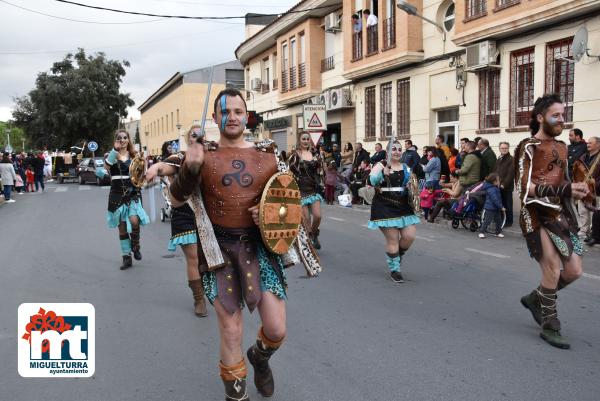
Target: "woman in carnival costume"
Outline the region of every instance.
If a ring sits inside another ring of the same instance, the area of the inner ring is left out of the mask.
[[[185,256],[187,269],[188,285],[192,291],[194,300],[194,313],[199,317],[203,317],[207,316],[207,309],[204,297],[204,292],[200,275],[199,267],[198,248],[198,239],[195,215],[192,209],[188,203],[185,203],[179,207],[173,207],[171,215],[171,236],[168,247],[168,251],[175,251],[179,244]],[[178,173],[181,163],[185,155],[184,151],[169,156],[162,161],[149,168],[146,174],[146,179],[149,183],[157,176],[168,177],[170,183],[174,180],[174,175]],[[188,130],[186,136],[186,141],[188,145],[193,141],[202,136],[200,125],[193,124]]]
[[[371,208],[371,218],[368,225],[368,229],[379,229],[385,235],[387,260],[392,280],[397,283],[405,282],[401,273],[402,257],[416,238],[416,224],[420,224],[420,220],[415,214],[408,197],[407,186],[411,172],[410,168],[404,163],[400,163],[402,147],[396,140],[391,147],[391,157],[390,162],[380,162],[375,165],[370,173],[369,180],[372,185],[376,187],[376,191]]]
[[[123,130],[116,130],[114,147],[107,155],[104,166],[105,170],[97,169],[97,175],[102,176],[108,172],[111,177],[111,185],[108,202],[108,210],[106,214],[106,220],[109,228],[118,228],[122,258],[121,271],[132,266],[131,252],[136,260],[142,260],[140,249],[140,226],[149,223],[149,218],[142,206],[140,190],[132,184],[129,175],[129,167],[136,153],[127,131]]]
[[[289,168],[296,178],[301,194],[301,199],[303,218],[306,228],[315,248],[320,250],[321,246],[318,237],[320,232],[319,228],[321,220],[321,203],[324,199],[320,193],[321,184],[321,177],[323,170],[323,165],[322,158],[312,145],[310,136],[307,132],[303,132],[300,136],[298,145],[289,160]]]

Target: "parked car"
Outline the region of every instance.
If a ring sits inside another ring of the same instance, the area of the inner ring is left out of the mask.
[[[101,179],[96,176],[96,169],[104,168],[104,162],[103,158],[99,157],[93,158],[85,158],[80,162],[78,166],[77,171],[78,180],[79,184],[95,183],[99,186],[104,185],[110,185],[110,178],[107,174]]]
[[[63,154],[55,157],[53,161],[54,167],[54,175],[60,185],[67,182],[77,182],[77,171],[76,158],[71,155],[67,155]]]

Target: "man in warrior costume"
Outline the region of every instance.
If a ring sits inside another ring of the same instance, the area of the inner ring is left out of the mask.
[[[573,199],[582,199],[588,191],[586,183],[570,183],[567,169],[567,147],[565,143],[555,139],[564,130],[564,106],[558,95],[545,95],[536,100],[530,121],[531,137],[523,140],[516,149],[515,158],[516,183],[521,201],[520,225],[530,254],[540,265],[542,276],[540,285],[529,294],[521,298],[521,304],[531,312],[536,322],[541,325],[540,337],[553,346],[564,349],[570,348],[570,344],[565,337],[561,335],[561,325],[557,313],[557,292],[573,282],[582,275],[582,245],[577,235],[577,221],[573,205]]]
[[[266,148],[244,141],[243,134],[247,119],[247,109],[242,94],[234,89],[225,89],[216,96],[213,117],[220,130],[219,142],[205,146],[198,142],[191,144],[187,151],[179,173],[170,188],[175,207],[179,207],[199,186],[207,213],[211,222],[225,261],[224,266],[210,272],[201,259],[202,280],[207,298],[215,308],[219,323],[220,339],[220,375],[225,385],[225,400],[247,400],[246,382],[247,370],[242,350],[243,327],[242,308],[245,302],[251,312],[258,308],[262,324],[258,332],[256,343],[248,349],[246,355],[254,370],[254,382],[259,393],[267,398],[274,393],[274,381],[268,360],[282,344],[286,334],[285,288],[286,282],[281,257],[268,252],[263,244],[257,225],[259,221],[258,204],[267,181],[277,170],[277,162],[273,147]]]
[[[321,156],[314,148],[311,143],[311,139],[308,132],[303,132],[300,136],[295,152],[290,156],[289,163],[290,170],[294,175],[298,184],[301,194],[301,200],[303,219],[306,228],[315,248],[320,250],[321,246],[318,238],[320,233],[319,227],[321,220],[321,202],[324,200],[319,191],[323,169],[323,162]]]
[[[377,188],[371,207],[371,218],[368,224],[368,229],[380,229],[384,236],[386,241],[387,262],[392,280],[397,283],[403,283],[404,279],[401,273],[402,257],[416,238],[416,224],[420,224],[420,220],[415,214],[409,199],[407,188],[411,172],[410,168],[404,163],[400,163],[402,148],[400,142],[396,141],[388,148],[391,152],[390,162],[379,162],[372,169],[369,179],[371,184]]]
[[[131,252],[136,260],[142,260],[140,249],[140,226],[149,223],[149,218],[142,206],[140,190],[133,185],[129,176],[129,168],[136,153],[128,133],[124,130],[118,130],[115,134],[114,148],[109,152],[104,164],[104,169],[97,169],[96,174],[101,178],[109,172],[111,179],[111,184],[108,202],[108,210],[106,214],[106,220],[109,228],[118,228],[122,258],[120,269],[124,270],[132,266]]]
[[[199,317],[206,317],[207,313],[206,304],[204,298],[204,292],[198,264],[198,237],[195,216],[193,211],[188,203],[184,203],[181,207],[172,207],[171,218],[171,237],[168,247],[169,251],[175,251],[179,244],[185,256],[187,269],[188,285],[192,292],[194,300],[194,313]],[[178,172],[181,162],[185,156],[185,152],[181,152],[176,154],[168,156],[163,162],[156,163],[149,168],[146,173],[146,178],[147,182],[151,182],[156,176],[168,177],[171,183],[172,177]],[[192,125],[188,131],[186,137],[188,145],[193,141],[194,143],[201,135],[201,129],[200,125]]]

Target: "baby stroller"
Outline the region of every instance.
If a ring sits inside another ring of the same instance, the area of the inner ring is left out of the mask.
[[[160,193],[163,198],[164,202],[164,206],[160,210],[160,216],[161,222],[165,222],[167,218],[171,220],[172,214],[172,206],[169,195],[169,184],[164,178],[160,178]]]
[[[447,218],[452,219],[452,228],[457,229],[461,225],[472,232],[476,232],[479,228],[481,224],[481,215],[485,201],[485,192],[481,190],[483,186],[483,182],[472,185],[458,200],[447,213]]]

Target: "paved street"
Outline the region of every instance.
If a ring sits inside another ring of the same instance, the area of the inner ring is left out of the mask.
[[[519,304],[519,298],[538,284],[538,267],[529,257],[523,240],[510,231],[505,239],[489,238],[481,240],[463,228],[455,230],[444,224],[420,224],[417,241],[403,261],[406,284],[394,284],[387,274],[382,234],[367,229],[368,209],[324,207],[321,256],[324,270],[320,277],[308,280],[299,265],[288,270],[288,338],[272,361],[276,384],[275,401],[366,400],[598,400],[600,362],[600,247],[586,252],[585,277],[559,294],[559,315],[573,348],[567,351],[554,349],[543,342],[529,313]],[[166,248],[171,226],[158,220],[142,229],[142,260],[126,271],[119,271],[120,259],[117,231],[107,229],[104,220],[108,187],[49,184],[45,194],[15,195],[17,202],[0,206],[1,235],[0,326],[0,400],[221,400],[224,392],[218,373],[218,338],[214,310],[204,319],[195,318],[181,251],[170,255]],[[90,302],[96,308],[96,372],[92,379],[24,379],[17,374],[17,307],[23,302]],[[254,341],[259,316],[246,313],[245,349]],[[251,400],[260,400],[250,376],[249,384]],[[155,190],[157,210],[162,205]],[[147,195],[144,204],[149,211]]]

